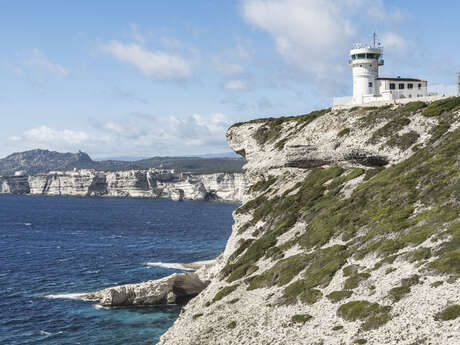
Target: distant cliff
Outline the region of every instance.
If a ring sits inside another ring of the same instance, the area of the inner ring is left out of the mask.
[[[47,173],[50,171],[62,171],[88,169],[104,171],[144,170],[153,168],[170,169],[180,172],[189,172],[197,174],[224,173],[241,173],[244,160],[239,158],[213,157],[215,158],[189,157],[155,157],[139,160],[132,161],[110,160],[95,161],[87,154],[80,151],[77,153],[62,153],[46,150],[36,149],[29,151],[14,153],[4,158],[0,159],[0,176],[14,175],[18,170],[29,175],[33,175]]]
[[[247,185],[246,177],[239,173],[227,173],[205,174],[200,175],[188,173],[177,173],[172,170],[160,169],[116,171],[112,172],[84,169],[73,171],[56,171],[45,174],[16,176],[0,176],[0,193],[17,194],[52,195],[87,196],[133,197],[169,198],[173,200],[214,200],[241,201]]]

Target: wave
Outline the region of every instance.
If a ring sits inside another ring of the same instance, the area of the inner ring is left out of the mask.
[[[177,263],[173,263],[155,262],[148,262],[144,265],[151,266],[160,267],[173,269],[180,270],[193,271],[196,270],[185,266],[183,265],[185,264]]]
[[[85,299],[82,297],[86,294],[84,293],[65,293],[63,294],[52,294],[46,295],[43,297],[50,299]]]

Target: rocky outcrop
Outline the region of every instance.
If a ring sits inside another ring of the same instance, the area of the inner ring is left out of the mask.
[[[203,282],[196,273],[182,273],[169,276],[162,279],[149,281],[138,284],[131,284],[112,287],[92,293],[81,296],[85,299],[97,301],[101,306],[146,306],[168,304],[181,303],[192,297],[197,295],[207,286],[208,282]]]
[[[460,258],[459,253],[460,193],[460,97],[427,104],[416,102],[402,106],[314,112],[307,115],[277,119],[263,119],[235,125],[227,131],[229,145],[248,160],[245,167],[250,186],[243,198],[243,205],[234,212],[235,223],[224,252],[212,267],[208,267],[210,285],[189,302],[175,323],[161,338],[160,345],[225,344],[370,344],[454,344],[460,337]]]
[[[0,194],[28,194],[30,191],[30,187],[28,181],[28,176],[8,176],[4,177],[0,176]]]
[[[185,173],[176,173],[172,170],[161,169],[135,170],[108,172],[86,169],[81,170],[63,172],[57,171],[39,175],[0,177],[0,193],[25,194],[54,195],[85,196],[132,197],[167,198],[178,201],[186,199],[197,200],[215,200],[240,201],[244,194],[247,184],[245,176],[239,173],[223,173],[200,175]]]

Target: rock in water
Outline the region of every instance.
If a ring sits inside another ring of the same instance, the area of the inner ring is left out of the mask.
[[[97,300],[100,305],[105,306],[140,306],[155,305],[170,304],[184,299],[194,297],[207,287],[207,282],[201,281],[197,273],[184,273],[176,274],[157,280],[153,280],[137,284],[129,284],[107,288],[93,293],[88,293],[82,297],[89,300]]]

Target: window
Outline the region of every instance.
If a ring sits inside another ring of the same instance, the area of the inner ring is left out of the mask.
[[[373,83],[371,82],[368,83],[369,88],[372,88],[373,87]]]
[[[356,55],[355,54],[351,56],[352,60],[355,60],[356,59]]]
[[[357,54],[357,58],[360,59],[364,59],[366,56],[366,54]]]
[[[395,83],[390,83],[390,90],[395,90]]]
[[[368,59],[373,59],[377,57],[375,55],[377,54],[372,53],[368,53],[367,56]]]
[[[403,83],[401,83],[398,85],[398,89],[402,90],[403,89],[405,88]]]
[[[418,85],[418,89],[421,89],[422,85],[420,82]]]
[[[408,89],[413,89],[413,84],[411,83],[410,82],[407,86]]]

